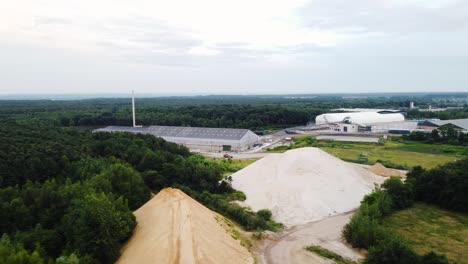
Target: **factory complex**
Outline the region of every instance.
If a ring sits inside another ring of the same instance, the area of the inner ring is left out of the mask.
[[[466,133],[468,130],[468,119],[442,120],[435,119],[413,120],[405,120],[404,114],[396,110],[388,110],[370,111],[364,108],[362,112],[357,111],[342,113],[328,113],[316,116],[314,128],[335,133],[368,133],[383,134],[387,133],[394,134],[408,134],[414,131],[424,131],[429,132],[435,129],[446,127],[451,127],[459,131]]]
[[[253,147],[253,145],[259,142],[259,136],[247,129],[217,128],[195,127],[160,126],[151,126],[143,127],[139,126],[135,127],[117,126],[104,127],[95,131],[110,132],[125,132],[149,134],[165,139],[167,141],[184,145],[192,150],[213,151],[213,152],[222,151],[231,151],[238,152],[245,151]]]
[[[431,119],[417,120],[405,120],[405,113],[399,110],[383,109],[368,109],[360,108],[348,109],[342,108],[333,110],[340,112],[327,113],[316,116],[314,125],[296,128],[285,129],[283,133],[296,134],[333,135],[341,135],[356,136],[365,135],[373,137],[386,134],[408,134],[414,131],[430,132],[435,129],[449,127],[463,133],[468,133],[468,119],[446,120]],[[197,127],[163,126],[141,126],[136,124],[134,95],[132,98],[132,108],[133,126],[111,126],[94,130],[98,132],[124,132],[148,134],[165,139],[167,141],[184,145],[192,151],[227,152],[244,152],[252,149],[261,150],[255,147],[266,146],[290,139],[281,135],[260,137],[255,133],[247,129]],[[415,104],[411,104],[412,109]]]

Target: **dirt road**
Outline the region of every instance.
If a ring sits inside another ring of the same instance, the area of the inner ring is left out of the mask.
[[[233,159],[257,159],[262,158],[272,153],[259,152],[257,153],[228,153],[233,156]],[[202,152],[198,153],[206,157],[215,158],[223,158],[224,153],[204,152]]]
[[[356,260],[364,257],[360,253],[352,249],[345,244],[341,238],[341,231],[343,227],[349,220],[353,212],[334,216],[315,222],[290,228],[280,233],[271,235],[260,243],[258,247],[257,259],[260,264],[282,264],[289,263],[293,264],[312,263],[334,263],[307,251],[302,248],[308,245],[319,245],[336,253],[344,257]]]

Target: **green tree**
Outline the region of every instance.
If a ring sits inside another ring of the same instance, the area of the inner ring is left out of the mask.
[[[80,264],[80,260],[77,256],[76,254],[72,253],[72,254],[64,256],[61,256],[57,258],[55,263],[58,264]]]
[[[136,224],[135,218],[126,205],[122,197],[115,199],[102,193],[87,195],[82,199],[76,200],[64,218],[63,223],[63,230],[68,243],[67,247],[71,250],[77,250],[81,255],[89,254],[106,263],[115,261],[119,254],[119,250],[121,243],[131,235],[132,231]]]
[[[149,198],[149,190],[146,186],[140,173],[129,166],[121,163],[117,163],[111,165],[95,178],[97,178],[95,181],[97,186],[101,186],[97,190],[107,192],[105,193],[111,192],[115,194],[124,196],[128,201],[130,209],[136,209],[146,202]],[[108,189],[110,183],[111,190]]]
[[[399,177],[391,177],[385,181],[382,186],[392,199],[394,205],[397,209],[401,209],[406,208],[412,205],[414,201],[412,185],[403,183]]]
[[[368,254],[363,264],[393,264],[397,263],[402,264],[414,264],[419,262],[419,258],[404,242],[397,238],[392,236],[390,236],[385,239],[379,242],[376,246],[372,246],[369,250]]]
[[[16,244],[11,242],[9,238],[5,233],[0,240],[0,263],[5,264],[19,264],[17,263],[26,264],[40,264],[44,263],[44,259],[39,254],[39,250],[35,250],[31,253],[24,249],[22,245]]]

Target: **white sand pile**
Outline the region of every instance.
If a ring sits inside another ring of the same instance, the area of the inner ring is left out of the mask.
[[[406,174],[402,171],[385,167],[383,164],[379,163],[375,163],[375,164],[367,169],[376,174],[387,177],[394,176],[402,177],[406,177]]]
[[[132,237],[124,247],[118,263],[169,263],[173,264],[212,263],[254,263],[253,257],[246,248],[240,245],[240,241],[233,239],[223,226],[224,222],[222,216],[208,209],[178,189],[165,188],[143,206],[134,212],[138,223]]]
[[[274,219],[289,226],[302,224],[321,219],[333,215],[349,211],[358,207],[364,195],[371,192],[374,188],[374,183],[382,183],[384,179],[361,167],[343,161],[317,148],[301,148],[288,151],[282,154],[272,154],[233,174],[233,187],[244,192],[247,197],[246,204],[256,211],[260,209],[271,209]]]

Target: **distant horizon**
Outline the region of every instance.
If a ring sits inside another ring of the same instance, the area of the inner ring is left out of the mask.
[[[264,96],[269,97],[291,97],[324,96],[344,96],[348,95],[377,96],[396,96],[400,95],[407,96],[435,95],[439,94],[444,95],[455,95],[468,97],[468,92],[450,91],[438,91],[422,92],[416,91],[418,92],[341,92],[319,93],[265,93],[261,94],[231,93],[141,93],[135,92],[135,98],[153,98],[176,97],[212,97],[220,96],[233,97],[237,96],[256,97],[260,97]],[[130,98],[132,95],[130,90],[128,93],[18,93],[14,94],[0,93],[0,100],[69,100],[92,99],[111,99]]]
[[[99,1],[83,0],[77,2],[46,0],[41,1],[25,0],[21,1],[5,1],[0,12],[0,67],[2,74],[0,89],[3,94],[29,94],[124,93],[133,88],[142,93],[178,95],[223,94],[303,94],[389,92],[435,92],[442,89],[465,93],[468,89],[468,0],[361,0],[355,1],[327,0],[233,1],[219,0],[179,1],[146,0],[120,1],[103,0]]]

